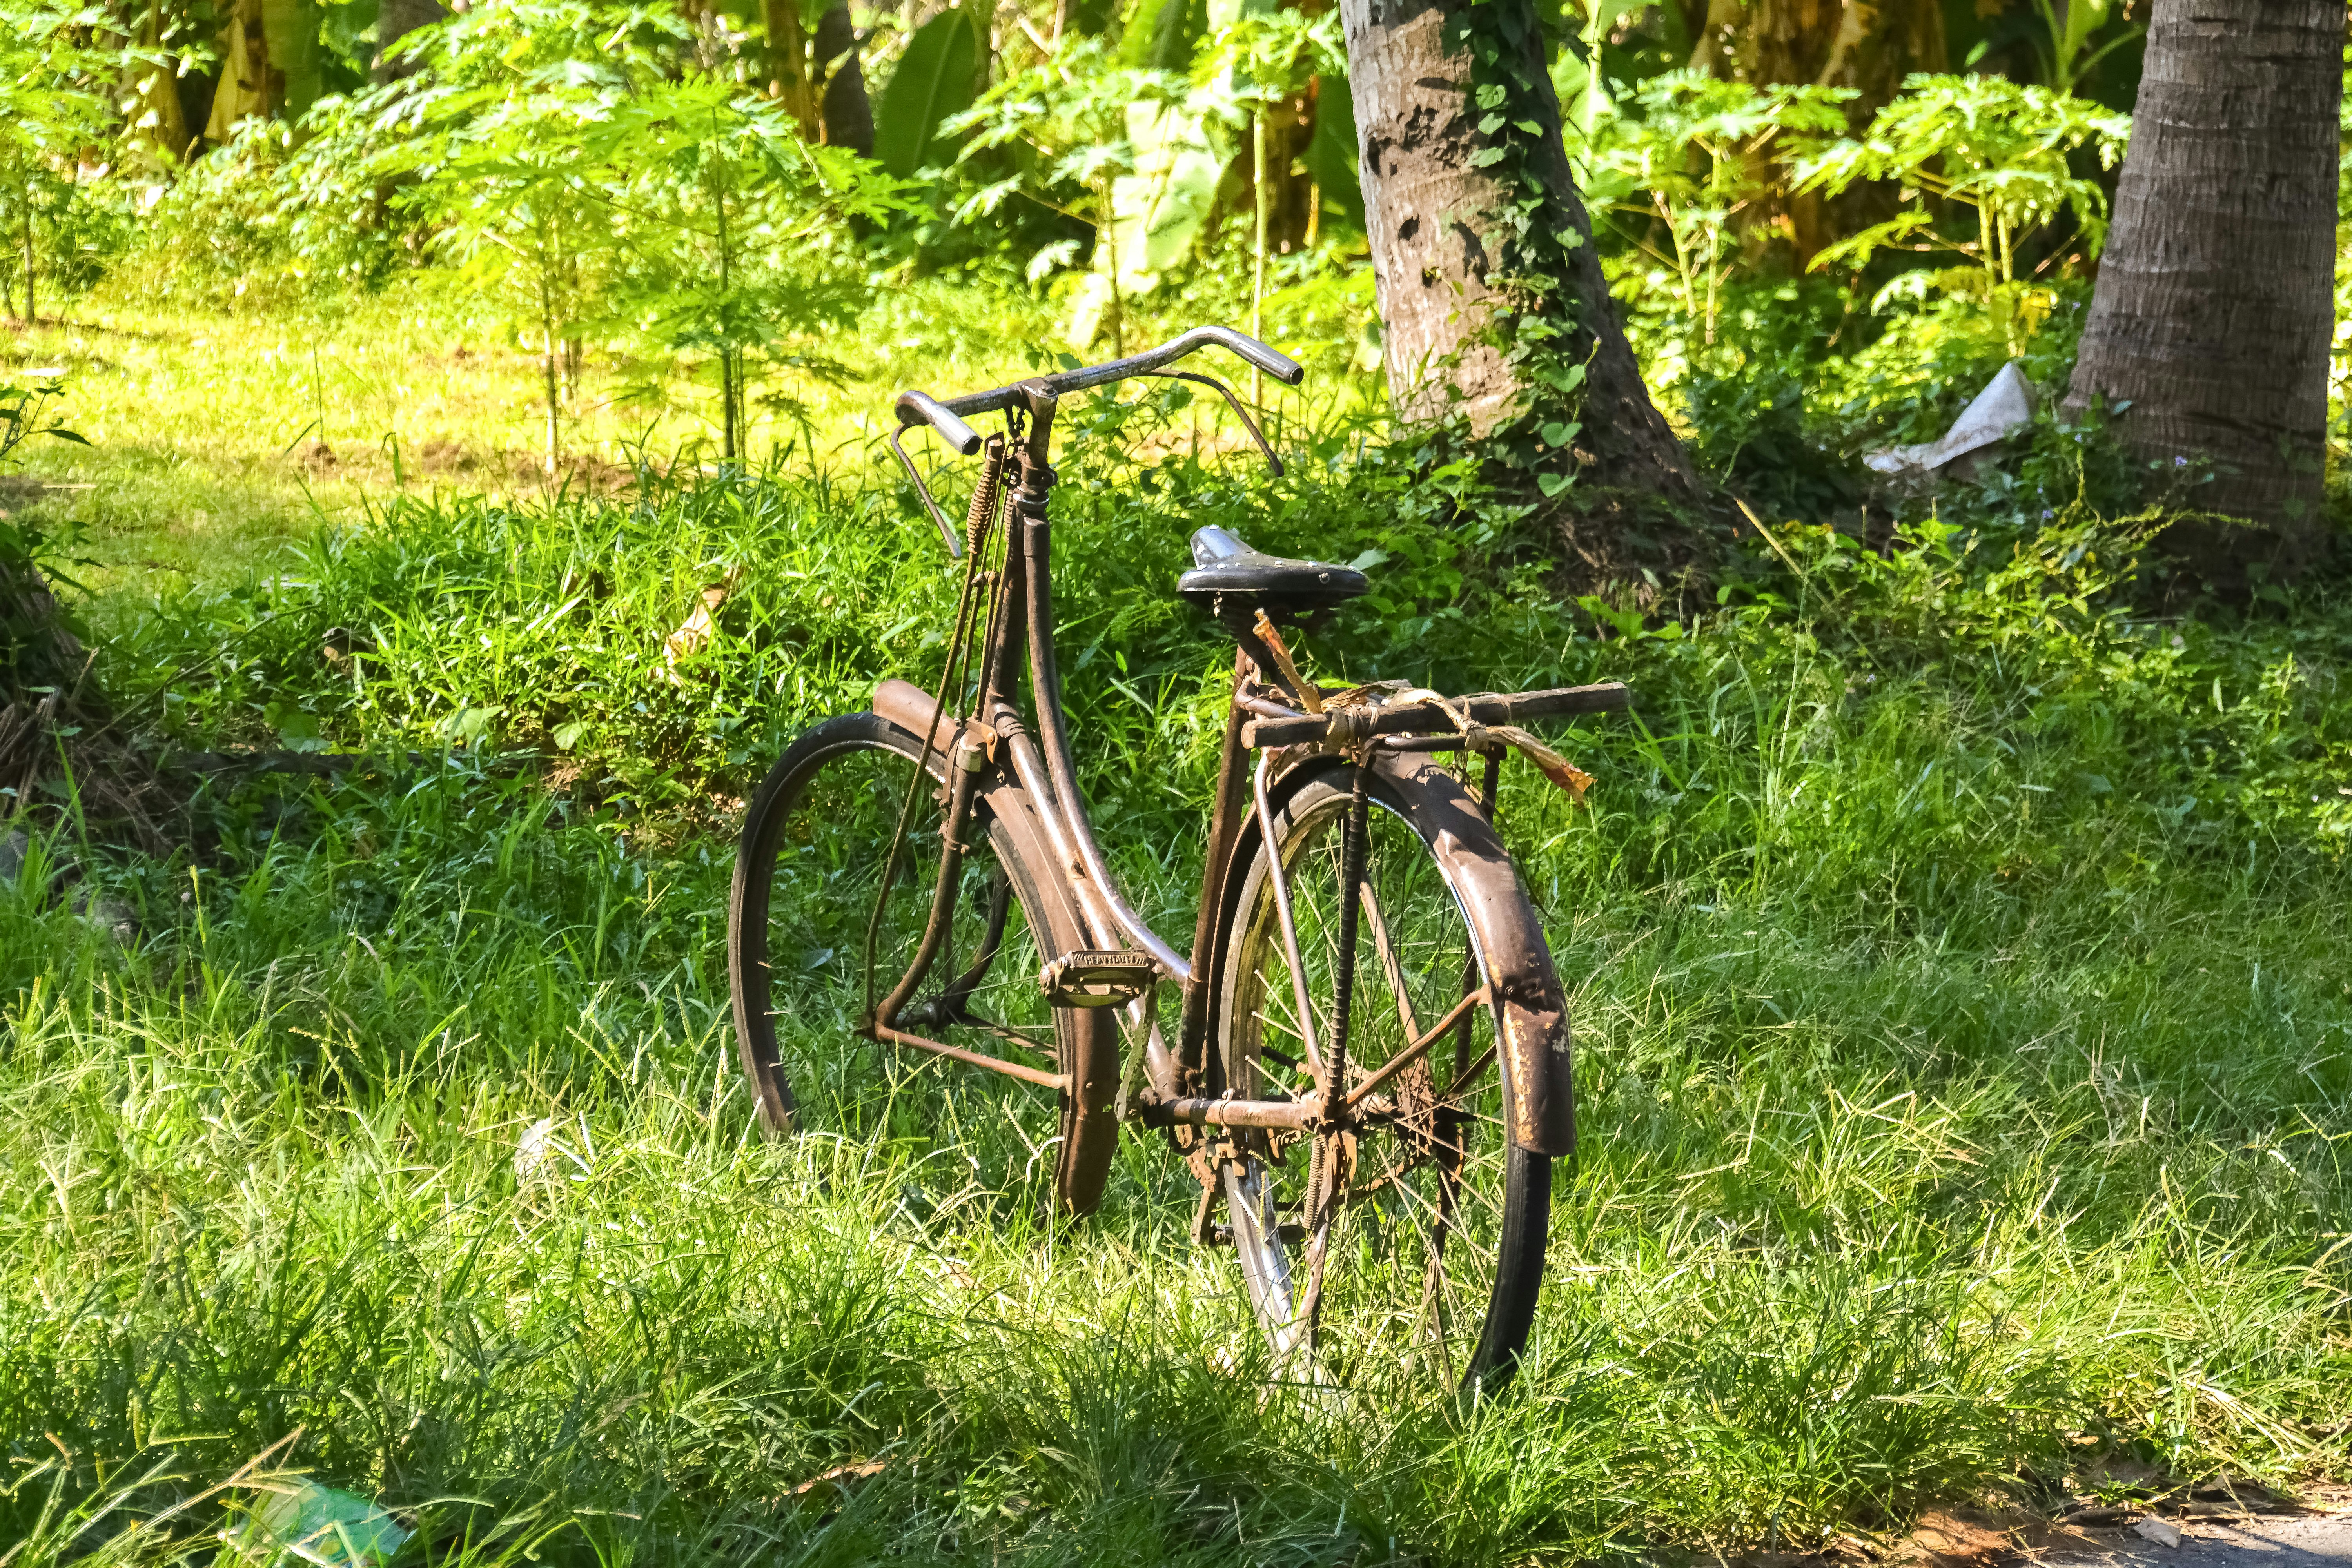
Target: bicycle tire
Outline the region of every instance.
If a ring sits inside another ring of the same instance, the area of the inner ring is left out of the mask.
[[[1047,1008],[1036,979],[1044,959],[1087,945],[1066,886],[1035,874],[1044,858],[1042,831],[1018,786],[998,775],[979,793],[974,820],[950,925],[989,921],[984,910],[963,910],[965,887],[989,890],[992,868],[1001,868],[1020,922],[995,916],[1003,944],[988,973],[989,1002],[1051,1019],[1054,1062],[1078,1091],[1047,1090],[908,1047],[871,1047],[847,1031],[864,1007],[862,940],[883,853],[922,746],[915,735],[871,712],[826,719],[801,734],[772,767],[747,806],[730,892],[728,944],[732,1005],[739,1056],[764,1129],[773,1136],[792,1131],[801,1114],[779,1018],[791,1013],[855,1047],[938,1068],[950,1083],[1013,1097],[1055,1094],[1054,1200],[1064,1215],[1084,1215],[1097,1205],[1115,1150],[1118,1024],[1108,1009]],[[883,948],[928,916],[938,864],[939,795],[934,788],[916,789],[915,816],[886,913]],[[929,1027],[900,1016],[908,1031],[1019,1059],[1000,1037],[964,1038],[979,1031],[948,1019]],[[845,1052],[827,1061],[818,1040],[804,1039],[800,1067],[845,1080]],[[815,946],[796,953],[780,996],[774,940],[780,931]],[[855,763],[875,776],[852,782],[845,801],[819,797],[828,768],[841,780]],[[940,994],[957,962],[955,939],[927,981],[921,1005]],[[933,786],[944,780],[946,758],[934,747],[926,772]],[[885,955],[875,984],[887,993],[905,968],[891,969]],[[837,1083],[835,1099],[847,1122],[856,1119]]]
[[[1444,1016],[1444,999],[1471,994],[1472,964],[1495,998],[1454,1028],[1456,1062],[1476,1054],[1467,1043],[1478,1036],[1492,1043],[1501,1022],[1499,967],[1508,964],[1512,982],[1557,990],[1540,923],[1515,880],[1500,900],[1491,881],[1474,889],[1465,862],[1502,857],[1499,840],[1456,781],[1428,762],[1377,768],[1369,775],[1366,881],[1392,930],[1360,932],[1347,1081],[1356,1085],[1403,1047],[1407,1026],[1428,1028]],[[1484,1212],[1460,1205],[1483,1230],[1473,1245],[1468,1223],[1428,1244],[1439,1202],[1403,1203],[1404,1180],[1370,1194],[1406,1215],[1399,1228],[1423,1225],[1423,1272],[1444,1276],[1446,1240],[1460,1235],[1454,1254],[1491,1252],[1482,1288],[1457,1289],[1444,1277],[1424,1290],[1423,1330],[1412,1353],[1463,1387],[1498,1388],[1511,1374],[1533,1329],[1549,1228],[1552,1159],[1503,1135],[1514,1124],[1511,1080],[1497,1064],[1448,1101],[1429,1071],[1419,1112],[1404,1115],[1405,1085],[1444,1050],[1441,1045],[1392,1081],[1399,1118],[1360,1137],[1351,1156],[1357,1172],[1386,1159],[1407,1170],[1412,1149],[1452,1151],[1466,1191],[1474,1159]],[[1268,1066],[1265,1049],[1283,1014],[1294,1015],[1263,836],[1254,820],[1235,848],[1222,919],[1211,1090],[1253,1099],[1305,1089],[1305,1070]],[[1216,1176],[1250,1304],[1280,1366],[1306,1350],[1298,1268],[1305,1263],[1305,1238],[1285,1235],[1281,1215],[1311,1183],[1317,1154],[1310,1136],[1304,1163],[1267,1133],[1239,1137],[1240,1157],[1220,1166]],[[1324,986],[1309,995],[1325,1047],[1334,984],[1331,953],[1318,964],[1314,943],[1337,929],[1329,910],[1314,910],[1318,858],[1338,861],[1353,769],[1333,760],[1302,765],[1271,787],[1269,804],[1290,880],[1305,970]],[[1321,1376],[1345,1375],[1348,1361],[1377,1353],[1378,1328],[1396,1321],[1393,1303],[1381,1301],[1362,1289],[1312,1353]],[[1352,1237],[1341,1206],[1327,1256],[1324,1301],[1333,1301],[1333,1270],[1377,1227],[1368,1219]],[[1435,923],[1458,936],[1458,951],[1419,948],[1421,911],[1386,908],[1390,894],[1436,908]],[[1399,1269],[1360,1253],[1355,1260],[1394,1289]],[[1393,876],[1398,857],[1412,858],[1420,878]],[[1327,904],[1336,904],[1337,871],[1328,877]],[[1472,898],[1481,900],[1480,921],[1469,920]],[[1447,1308],[1475,1324],[1444,1321]],[[1391,966],[1380,948],[1398,950]]]

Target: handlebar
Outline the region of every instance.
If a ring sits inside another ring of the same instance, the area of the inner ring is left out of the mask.
[[[1305,374],[1301,366],[1272,347],[1228,327],[1206,325],[1192,329],[1168,342],[1135,355],[942,401],[915,390],[902,392],[895,401],[895,414],[901,428],[928,424],[956,451],[968,456],[980,449],[980,438],[966,421],[971,417],[1024,405],[1032,388],[1042,386],[1056,396],[1153,373],[1208,344],[1221,345],[1285,385],[1298,385]]]
[[[910,427],[919,423],[929,423],[951,449],[963,456],[975,455],[982,446],[982,437],[964,420],[925,393],[910,390],[900,394],[895,405],[901,427]]]

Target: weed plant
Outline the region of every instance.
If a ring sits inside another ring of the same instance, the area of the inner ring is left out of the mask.
[[[168,724],[184,738],[373,752],[337,781],[261,779],[208,795],[203,853],[142,859],[51,834],[0,893],[0,1436],[16,1462],[0,1531],[34,1564],[88,1554],[160,1563],[202,1551],[236,1489],[126,1536],[299,1428],[285,1461],[415,1513],[421,1554],[478,1562],[1562,1562],[1660,1545],[1809,1547],[1959,1498],[2051,1499],[2099,1455],[2292,1482],[2346,1464],[2347,936],[2352,718],[2340,687],[2352,620],[2321,598],[2252,620],[2151,619],[2134,589],[2147,523],[2068,510],[2030,529],[1994,494],[1874,555],[1828,530],[1778,528],[1704,617],[1663,626],[1627,603],[1560,602],[1525,557],[1525,518],[1331,417],[1292,426],[1288,479],[1253,477],[1173,397],[1071,409],[1058,538],[1064,664],[1095,812],[1140,903],[1181,931],[1228,656],[1169,592],[1190,526],[1223,521],[1265,548],[1364,562],[1377,589],[1309,645],[1328,677],[1394,675],[1461,689],[1627,679],[1640,706],[1569,741],[1599,782],[1586,808],[1507,771],[1500,817],[1543,912],[1578,1023],[1581,1155],[1562,1175],[1534,1356],[1507,1396],[1471,1401],[1373,1365],[1330,1395],[1271,1387],[1230,1259],[1184,1239],[1196,1187],[1157,1142],[1126,1143],[1101,1216],[1066,1232],[1044,1224],[1035,1163],[967,1159],[1020,1104],[929,1065],[903,1084],[931,1126],[887,1142],[759,1139],[732,1061],[720,942],[734,804],[788,733],[893,674],[930,679],[947,569],[888,472],[849,452],[826,472],[682,474],[617,499],[401,499],[239,593],[188,592],[112,649],[114,690],[178,673]],[[669,668],[661,648],[707,582],[734,580],[715,639]],[[331,626],[373,645],[336,667],[318,656]]]

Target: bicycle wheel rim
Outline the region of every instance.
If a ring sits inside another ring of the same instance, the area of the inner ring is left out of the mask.
[[[909,1048],[877,1045],[856,1034],[868,1004],[863,952],[884,859],[920,752],[915,738],[871,714],[828,721],[803,735],[777,764],[748,811],[730,909],[730,952],[740,1055],[765,1124],[772,1131],[816,1129],[868,1143],[887,1142],[919,1159],[955,1148],[954,1160],[979,1188],[1001,1191],[1046,1176],[1065,1210],[1089,1205],[1088,1172],[1108,1163],[1100,1127],[1070,1095]],[[1015,837],[985,804],[976,804],[942,952],[896,1021],[906,1031],[1047,1070],[1068,1072],[1102,1023],[1047,1006],[1036,980],[1045,949],[1066,951],[1066,917],[1037,882]],[[937,756],[914,804],[875,942],[873,994],[887,994],[903,973],[931,908],[940,857]],[[981,956],[995,898],[1003,900],[1003,924],[994,960],[952,1012],[941,1006]]]
[[[1441,1384],[1493,1385],[1508,1373],[1531,1326],[1549,1208],[1549,1159],[1513,1147],[1505,1134],[1507,1087],[1489,1053],[1500,1018],[1493,1004],[1476,1007],[1427,1055],[1386,1085],[1399,1110],[1355,1141],[1350,1194],[1328,1229],[1318,1299],[1313,1300],[1313,1377],[1349,1377],[1360,1366],[1392,1363]],[[1345,1082],[1356,1088],[1491,976],[1443,852],[1418,831],[1394,784],[1375,779],[1367,820],[1366,884],[1373,896],[1362,903]],[[1255,1132],[1239,1138],[1219,1181],[1245,1289],[1278,1366],[1305,1373],[1308,1300],[1316,1295],[1307,1210],[1316,1141]],[[1246,1099],[1301,1093],[1312,1079],[1276,1058],[1303,1058],[1292,985],[1263,847],[1245,870],[1230,930],[1220,1021],[1219,1086]],[[1318,1044],[1328,1051],[1338,946],[1338,885],[1347,790],[1325,779],[1293,788],[1276,815]],[[1324,1157],[1347,1163],[1347,1151],[1326,1142]]]

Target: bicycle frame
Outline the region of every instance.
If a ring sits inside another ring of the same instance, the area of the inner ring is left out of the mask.
[[[942,860],[957,858],[976,788],[964,783],[992,770],[1005,773],[1035,815],[1055,873],[1069,886],[1099,958],[1129,942],[1160,977],[1184,987],[1182,1049],[1171,1054],[1154,1019],[1148,1019],[1147,1065],[1153,1088],[1168,1098],[1196,1075],[1206,999],[1192,963],[1137,914],[1110,874],[1077,789],[1054,643],[1050,498],[1057,479],[1047,458],[1059,395],[1040,381],[1022,384],[1023,403],[1012,414],[1020,438],[1005,520],[1005,569],[989,584],[976,682],[969,710],[950,718],[945,695],[889,680],[877,689],[875,710],[919,736],[928,733],[950,774]],[[1063,1077],[916,1037],[895,1027],[890,1005],[911,992],[948,920],[951,867],[944,866],[914,970],[901,979],[871,1022],[877,1036],[1073,1090]],[[1210,864],[1218,867],[1237,820],[1231,801],[1241,769],[1240,708],[1228,720]],[[1034,731],[1018,700],[1022,675],[1028,676],[1036,720]],[[989,522],[977,505],[967,548],[982,543]],[[1203,917],[1193,946],[1202,950],[1213,902],[1203,887]],[[974,552],[970,570],[982,582],[990,577]],[[1136,999],[1150,1013],[1150,991]]]
[[[1004,448],[993,442],[968,529],[967,589],[986,587],[976,676],[959,668],[960,618],[939,693],[895,679],[880,684],[874,710],[923,739],[945,773],[941,860],[927,927],[910,968],[868,1014],[863,1032],[875,1040],[940,1054],[1104,1104],[1114,1087],[944,1044],[898,1026],[898,1012],[921,982],[950,919],[963,839],[981,797],[1000,816],[1023,805],[1036,822],[1034,846],[1068,887],[1096,949],[1052,959],[1045,981],[1059,1005],[1124,1005],[1140,1035],[1146,1084],[1125,1111],[1150,1124],[1198,1128],[1323,1129],[1354,1122],[1372,1091],[1449,1035],[1474,1006],[1497,1006],[1497,1052],[1513,1088],[1511,1141],[1537,1153],[1566,1153],[1572,1145],[1572,1084],[1567,1079],[1564,1005],[1546,965],[1542,983],[1521,983],[1514,955],[1496,952],[1486,913],[1520,900],[1515,868],[1500,851],[1456,855],[1453,868],[1487,981],[1348,1093],[1334,1074],[1305,1098],[1273,1101],[1207,1097],[1206,1051],[1214,1019],[1215,953],[1236,846],[1252,819],[1266,820],[1270,746],[1345,740],[1360,772],[1348,831],[1357,838],[1350,870],[1362,866],[1363,772],[1402,763],[1401,753],[1443,749],[1482,752],[1488,759],[1482,812],[1491,812],[1496,750],[1477,730],[1483,724],[1624,706],[1622,686],[1468,700],[1469,731],[1434,737],[1390,722],[1352,732],[1346,714],[1318,716],[1252,689],[1261,672],[1280,680],[1255,636],[1241,641],[1223,737],[1191,954],[1180,953],[1138,915],[1110,874],[1076,784],[1053,636],[1050,498],[1057,479],[1047,458],[1059,394],[1041,377],[986,396],[1008,413],[1015,478],[1004,512],[1003,571],[989,572],[984,563]],[[1180,986],[1179,1032],[1172,1050],[1160,1030],[1154,1000],[1161,982]],[[1017,688],[1027,675],[1035,726],[1024,714]],[[954,548],[958,542],[924,488],[922,498]],[[1345,1058],[1344,1008],[1330,1054]],[[1285,894],[1280,908],[1285,940],[1294,942]]]

